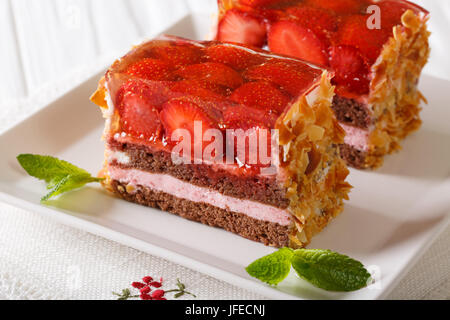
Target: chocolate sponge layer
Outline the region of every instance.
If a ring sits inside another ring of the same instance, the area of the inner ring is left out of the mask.
[[[332,108],[338,121],[341,123],[362,129],[368,129],[373,121],[367,108],[362,104],[354,100],[335,95],[333,99]],[[346,161],[347,165],[359,169],[366,169],[365,162],[367,156],[367,152],[361,151],[348,144],[342,144],[340,147],[340,153],[342,158]]]
[[[126,186],[113,179],[110,186],[113,192],[125,200],[147,206],[164,210],[190,220],[203,223],[210,226],[222,228],[229,231],[251,240],[260,242],[270,246],[283,247],[289,245],[289,233],[292,225],[283,226],[276,223],[259,220],[249,217],[243,214],[226,210],[204,203],[200,203],[178,198],[166,193],[154,191],[148,188],[140,187],[132,193],[126,192]]]
[[[347,144],[344,144],[340,145],[340,154],[342,158],[346,161],[347,165],[357,169],[366,169],[365,161],[366,159],[367,153],[363,151],[361,151]]]
[[[126,165],[112,162],[112,164],[124,168],[133,168],[153,173],[167,174],[184,181],[202,187],[213,189],[225,195],[241,199],[247,199],[274,206],[283,209],[287,208],[289,204],[289,200],[285,197],[286,191],[274,178],[259,177],[243,177],[234,175],[222,169],[215,169],[208,165],[182,164],[174,164],[169,153],[162,151],[152,152],[144,146],[121,143],[111,140],[109,144],[110,149],[125,152],[130,158],[130,162]]]
[[[359,128],[366,129],[369,127],[372,121],[370,114],[367,108],[362,104],[358,102],[353,99],[346,98],[335,95],[333,99],[332,108],[334,110],[337,120],[345,124],[354,126]]]

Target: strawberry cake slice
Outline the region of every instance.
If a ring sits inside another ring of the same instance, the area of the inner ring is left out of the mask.
[[[402,0],[219,0],[219,16],[216,39],[222,41],[227,41],[268,48],[273,52],[294,57],[331,68],[335,74],[332,83],[337,87],[332,106],[340,123],[346,132],[345,142],[340,149],[341,154],[348,164],[357,168],[375,168],[381,166],[385,155],[400,149],[400,142],[408,135],[419,128],[421,124],[419,114],[421,101],[426,101],[417,88],[422,70],[428,59],[429,53],[427,22],[429,15],[427,11],[412,3]]]
[[[344,162],[339,156],[338,147],[344,140],[345,133],[338,123],[330,106],[334,92],[330,81],[332,74],[326,70],[288,57],[275,55],[262,50],[239,45],[214,41],[197,42],[175,37],[164,36],[135,47],[132,51],[114,63],[105,74],[91,100],[100,107],[106,120],[104,135],[106,146],[104,167],[101,174],[105,177],[103,186],[125,200],[171,212],[185,218],[225,229],[250,239],[274,246],[302,247],[342,211],[343,203],[351,187],[345,180],[349,172]]]

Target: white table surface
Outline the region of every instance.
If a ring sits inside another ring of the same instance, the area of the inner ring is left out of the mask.
[[[107,64],[126,50],[139,39],[163,29],[193,10],[212,14],[216,9],[216,0],[0,0],[0,101],[0,132],[13,125]],[[0,298],[18,299],[115,299],[110,291],[119,291],[145,275],[163,276],[167,283],[166,288],[173,287],[178,276],[201,299],[264,299],[264,297],[202,274],[198,272],[79,230],[64,226],[35,214],[0,203]],[[450,299],[450,227],[437,240],[420,261],[410,271],[390,295],[390,299]],[[450,80],[450,64],[448,58],[450,47],[448,32],[450,28],[450,0],[417,1],[432,12],[432,17],[430,21],[432,57],[424,72]]]

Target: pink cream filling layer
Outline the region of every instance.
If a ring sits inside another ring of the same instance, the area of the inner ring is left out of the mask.
[[[108,171],[111,179],[135,186],[142,186],[159,192],[163,192],[174,196],[178,198],[185,199],[194,202],[202,202],[223,209],[244,214],[254,219],[276,223],[284,226],[291,224],[291,216],[288,211],[253,201],[234,198],[222,194],[216,191],[201,187],[196,186],[165,174],[154,174],[135,169],[124,169],[114,166],[108,166]]]
[[[346,134],[345,138],[344,139],[345,144],[352,146],[357,149],[362,151],[366,151],[368,150],[369,142],[369,131],[340,123],[341,127],[345,130]]]

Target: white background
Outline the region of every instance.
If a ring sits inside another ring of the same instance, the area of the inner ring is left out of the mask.
[[[216,0],[0,0],[0,132],[24,118],[108,63],[127,50],[140,39],[159,32],[191,11],[214,13],[216,9]],[[201,298],[218,299],[222,298],[249,299],[262,297],[168,262],[89,234],[65,227],[31,213],[0,204],[0,297],[21,298],[79,298],[102,299],[113,298],[110,291],[123,289],[131,282],[146,274],[163,275],[172,285],[178,276]],[[450,230],[447,230],[393,293],[390,298],[450,298],[450,251],[449,246]],[[443,78],[450,79],[450,35],[450,0],[416,0],[432,12],[430,20],[432,57],[424,72]]]

